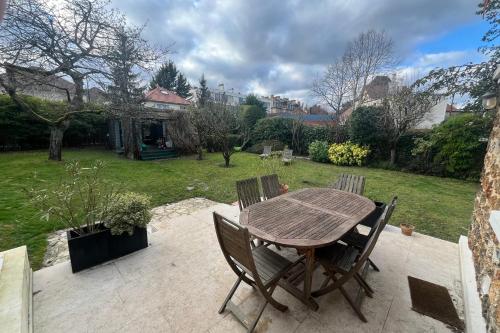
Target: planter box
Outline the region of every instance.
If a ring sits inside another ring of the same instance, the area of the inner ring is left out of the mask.
[[[100,224],[95,232],[79,235],[73,231],[67,231],[68,245],[71,262],[72,270],[75,273],[82,270],[128,254],[147,247],[148,245],[146,228],[141,228],[135,227],[133,235],[126,233],[119,235],[112,235],[109,229]]]

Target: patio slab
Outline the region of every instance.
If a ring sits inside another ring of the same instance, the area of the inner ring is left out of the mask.
[[[38,332],[246,332],[240,323],[229,314],[218,315],[217,311],[236,278],[225,261],[217,242],[211,214],[214,210],[236,221],[239,214],[238,207],[214,203],[209,206],[193,207],[190,214],[162,218],[155,221],[150,229],[148,248],[119,259],[73,275],[68,261],[34,272],[34,329]],[[361,322],[340,294],[335,292],[319,298],[319,311],[313,312],[279,287],[274,294],[279,301],[289,306],[289,310],[282,314],[268,304],[257,327],[258,332],[452,332],[440,322],[412,311],[407,279],[409,275],[443,285],[450,291],[459,315],[463,318],[458,251],[459,245],[416,233],[411,237],[404,237],[397,228],[388,226],[381,235],[372,257],[382,272],[370,271],[367,279],[375,291],[374,299],[364,298],[362,309],[369,323]],[[254,313],[261,299],[251,288],[242,285],[235,296],[235,301],[248,313]],[[315,283],[319,282],[322,275],[319,268],[315,274]]]

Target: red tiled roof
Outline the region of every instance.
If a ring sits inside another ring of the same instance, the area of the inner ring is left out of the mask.
[[[148,101],[158,102],[165,103],[183,105],[189,105],[190,103],[189,101],[173,92],[166,89],[160,87],[156,87],[156,88],[146,93],[145,99]]]

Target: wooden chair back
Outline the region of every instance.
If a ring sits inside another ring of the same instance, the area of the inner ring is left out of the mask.
[[[348,174],[341,174],[337,180],[332,187],[336,189],[357,194],[359,195],[363,195],[365,186],[365,177],[356,175]]]
[[[389,205],[387,205],[383,214],[379,218],[375,224],[374,227],[375,232],[372,232],[367,243],[366,244],[359,257],[358,261],[355,266],[356,266],[355,271],[357,271],[363,266],[365,262],[369,257],[375,246],[381,233],[387,224],[397,204],[397,197],[394,197]]]
[[[281,194],[280,189],[280,185],[277,174],[273,174],[271,175],[266,175],[261,177],[261,183],[263,192],[263,196],[265,200],[275,197],[279,196]]]
[[[263,153],[261,154],[266,155],[270,155],[272,150],[272,146],[264,146],[263,149]]]
[[[261,202],[261,197],[259,189],[258,182],[257,178],[252,178],[248,179],[242,180],[236,182],[236,187],[238,198],[238,202],[240,210],[242,210],[247,207],[251,205],[256,203]]]

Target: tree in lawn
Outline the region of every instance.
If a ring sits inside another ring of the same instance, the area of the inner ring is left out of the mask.
[[[72,115],[83,112],[95,111],[95,107],[84,103],[84,83],[89,82],[102,83],[108,73],[105,63],[110,43],[109,37],[119,18],[117,12],[110,9],[106,0],[62,0],[58,6],[52,6],[45,1],[35,0],[12,0],[9,4],[7,14],[1,28],[0,39],[1,68],[5,71],[5,75],[0,77],[0,84],[20,109],[33,115],[45,123],[50,129],[49,159],[61,161],[63,134],[69,126]],[[66,93],[65,107],[51,114],[42,114],[30,105],[22,95],[23,88],[36,86],[37,85],[50,86]],[[72,88],[58,84],[58,79],[63,77],[71,80],[73,84]]]
[[[160,56],[160,54],[151,49],[147,42],[142,38],[142,28],[134,28],[120,27],[115,30],[113,47],[108,58],[109,65],[111,69],[111,79],[112,83],[108,88],[109,99],[111,102],[111,110],[112,114],[121,120],[124,149],[124,155],[130,159],[139,159],[140,155],[140,125],[141,127],[140,115],[144,98],[144,93],[145,87],[140,84],[139,75],[139,70],[147,70]]]
[[[383,105],[384,111],[382,115],[382,120],[386,132],[386,136],[390,151],[390,161],[391,165],[395,165],[397,158],[397,153],[396,148],[401,137],[410,130],[420,123],[433,106],[436,105],[438,97],[434,94],[426,90],[420,90],[414,85],[408,85],[395,83],[391,88],[388,97],[384,99]]]
[[[237,143],[239,137],[236,133],[238,132],[240,125],[237,114],[226,106],[226,104],[209,102],[206,106],[204,116],[205,114],[206,137],[212,141],[221,151],[225,162],[225,167],[229,167],[231,155],[235,152],[234,147]]]
[[[154,75],[150,83],[150,89],[154,89],[158,86],[171,91],[176,91],[178,71],[173,61],[170,60],[166,63],[162,64],[160,68]]]
[[[483,111],[482,104],[482,96],[487,92],[496,92],[497,86],[493,78],[493,74],[500,60],[500,45],[497,40],[500,35],[500,0],[491,0],[489,1],[481,1],[477,14],[482,16],[489,24],[489,28],[481,39],[485,44],[478,49],[486,56],[487,60],[479,63],[471,63],[445,68],[438,68],[431,71],[423,78],[417,81],[420,86],[424,86],[431,91],[453,96],[457,95],[468,97],[468,100],[463,109],[476,112]]]
[[[179,73],[176,80],[176,85],[175,92],[180,96],[184,98],[190,97],[191,96],[190,91],[191,88],[185,77],[182,73]]]
[[[199,107],[204,107],[207,102],[209,101],[210,97],[210,92],[208,88],[206,79],[205,78],[203,73],[199,81],[200,86],[196,93],[197,95],[197,103]]]
[[[188,110],[189,114],[189,120],[194,129],[194,137],[197,154],[198,154],[197,159],[202,161],[203,157],[203,147],[206,142],[207,132],[208,128],[207,127],[207,107],[198,105],[191,105]]]

